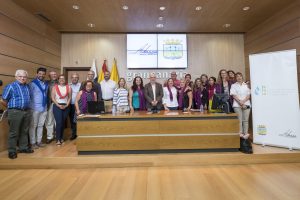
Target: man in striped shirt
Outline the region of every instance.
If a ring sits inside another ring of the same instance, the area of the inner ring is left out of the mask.
[[[8,121],[9,125],[8,146],[8,156],[11,160],[17,158],[17,152],[16,150],[17,142],[19,142],[19,153],[33,153],[33,151],[28,145],[29,126],[31,117],[30,106],[30,90],[28,84],[26,83],[28,74],[25,70],[17,70],[15,74],[16,81],[6,86],[4,89],[1,102],[4,106],[8,108]]]

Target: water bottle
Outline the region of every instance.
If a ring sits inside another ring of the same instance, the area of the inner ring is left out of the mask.
[[[112,114],[115,114],[116,112],[116,106],[114,104],[112,107]]]
[[[200,113],[203,113],[204,112],[204,108],[202,104],[200,106]]]

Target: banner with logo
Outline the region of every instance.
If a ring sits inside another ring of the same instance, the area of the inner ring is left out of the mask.
[[[297,63],[296,50],[289,50],[287,51],[274,52],[250,55],[251,92],[252,96],[253,133],[254,139],[254,143],[259,144],[299,149],[300,147],[300,123],[299,100],[298,91],[297,68]]]

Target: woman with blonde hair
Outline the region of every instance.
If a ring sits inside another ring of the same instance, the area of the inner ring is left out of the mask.
[[[113,98],[113,110],[118,111],[116,112],[123,113],[129,111],[129,104],[128,97],[129,93],[126,87],[126,82],[124,78],[120,78],[118,82],[118,87],[114,89]]]

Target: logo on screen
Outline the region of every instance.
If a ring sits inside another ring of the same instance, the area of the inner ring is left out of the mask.
[[[266,96],[267,94],[267,87],[264,85],[260,86],[262,87],[257,86],[254,91],[255,95],[259,96],[258,95]]]
[[[257,128],[257,134],[262,135],[266,135],[267,133],[267,129],[265,125],[258,125]]]
[[[173,59],[171,60],[178,59],[179,59],[183,57],[183,48],[182,41],[177,39],[166,39],[168,40],[164,40],[163,49],[163,54],[164,58],[169,59]]]
[[[157,52],[159,51],[155,50],[150,50],[148,49],[152,46],[151,45],[147,43],[145,44],[138,49],[139,50],[133,51],[128,52],[131,54],[146,55],[146,56],[151,55],[157,55]]]
[[[293,131],[289,129],[284,132],[279,134],[279,136],[283,137],[292,138],[297,138],[297,136],[294,131]]]

